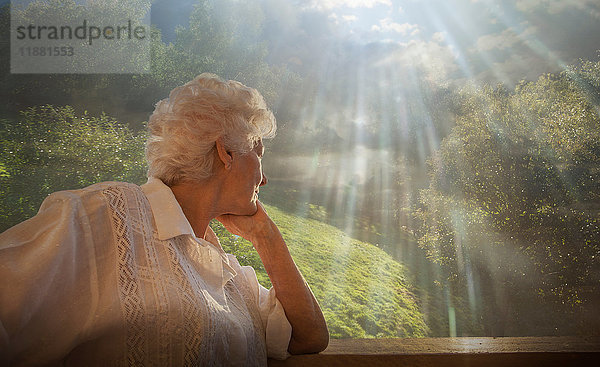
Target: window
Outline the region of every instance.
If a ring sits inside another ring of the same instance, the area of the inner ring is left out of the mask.
[[[263,166],[270,183],[261,190],[261,199],[284,235],[294,258],[322,306],[333,338],[456,336],[510,336],[597,335],[600,330],[600,116],[599,5],[593,1],[452,1],[373,0],[291,1],[260,0],[176,1],[159,0],[152,3],[150,38],[151,69],[146,73],[11,73],[9,33],[4,31],[2,71],[2,114],[0,122],[0,223],[3,230],[35,214],[46,194],[108,180],[119,180],[142,184],[145,180],[144,125],[157,100],[201,72],[212,72],[259,89],[278,118],[278,136],[267,142]],[[241,263],[254,266],[263,285],[271,284],[252,245],[213,224],[226,250],[237,255]],[[5,30],[10,27],[10,6],[5,1],[0,20]],[[100,56],[111,59],[110,51]]]

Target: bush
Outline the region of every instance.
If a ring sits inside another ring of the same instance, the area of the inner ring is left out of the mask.
[[[104,114],[98,117],[89,116],[85,111],[82,116],[77,116],[72,107],[44,105],[30,108],[21,112],[21,117],[18,121],[0,120],[0,230],[4,230],[34,215],[45,197],[54,191],[81,188],[97,182],[114,180],[141,183],[145,181],[144,136],[140,134],[135,134],[126,126],[120,124],[114,119]]]

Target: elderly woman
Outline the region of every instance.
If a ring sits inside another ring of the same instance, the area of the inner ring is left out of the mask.
[[[262,139],[273,136],[276,128],[275,119],[258,92],[235,81],[224,81],[213,75],[202,74],[190,82],[173,90],[168,99],[160,101],[150,119],[146,154],[149,165],[148,182],[141,186],[115,182],[100,183],[81,189],[54,193],[44,201],[38,215],[0,234],[0,365],[29,366],[43,365],[104,366],[131,365],[179,366],[198,365],[265,365],[268,357],[284,359],[290,354],[318,352],[328,345],[328,332],[319,306],[293,261],[278,229],[258,199],[259,188],[267,183],[261,164],[264,149]],[[252,268],[240,265],[234,256],[225,254],[209,224],[214,217],[230,231],[252,242],[274,286],[269,291],[260,285]]]

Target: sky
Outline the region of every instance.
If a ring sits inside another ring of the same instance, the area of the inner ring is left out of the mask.
[[[600,48],[600,0],[518,0],[510,1],[488,0],[236,0],[257,4],[264,14],[264,38],[270,45],[270,60],[274,63],[284,63],[297,68],[324,62],[322,58],[334,47],[344,48],[354,55],[375,65],[409,69],[417,68],[423,71],[431,81],[442,83],[469,80],[479,80],[493,83],[502,82],[511,86],[523,79],[532,80],[544,73],[558,71],[581,58],[596,59]],[[195,0],[155,0],[152,10],[152,22],[162,29],[164,39],[173,40],[175,26],[186,24]],[[9,0],[0,0],[0,5],[6,4]]]
[[[451,80],[475,79],[490,82],[502,82],[511,86],[522,79],[535,79],[542,73],[559,71],[566,65],[575,63],[579,58],[596,59],[600,48],[600,2],[596,0],[528,0],[506,1],[474,0],[341,0],[266,1],[272,9],[279,6],[282,11],[267,11],[268,16],[280,18],[279,23],[296,25],[296,29],[288,31],[291,40],[280,41],[294,43],[293,30],[299,34],[308,33],[312,23],[318,29],[323,29],[323,17],[331,31],[327,36],[311,34],[313,43],[328,36],[346,44],[351,44],[363,53],[376,48],[378,57],[372,63],[392,65],[399,68],[421,67],[431,80],[441,82]],[[276,32],[280,38],[287,32]]]

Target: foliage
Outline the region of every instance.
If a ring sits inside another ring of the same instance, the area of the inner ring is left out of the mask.
[[[176,42],[168,47],[185,54],[192,60],[201,65],[199,69],[217,74],[226,79],[234,79],[258,89],[262,93],[270,106],[275,105],[278,99],[285,94],[285,90],[291,87],[290,83],[297,83],[297,77],[282,66],[273,66],[266,63],[267,45],[261,41],[264,17],[261,7],[256,2],[242,2],[234,0],[201,0],[196,3],[190,15],[188,27],[176,29]]]
[[[544,75],[534,82],[522,83],[512,93],[501,87],[464,90],[461,96],[461,109],[452,132],[443,142],[438,153],[431,161],[432,179],[430,188],[421,192],[421,208],[415,214],[423,223],[418,240],[432,260],[443,267],[449,288],[475,289],[474,297],[483,297],[483,306],[479,308],[487,334],[568,333],[594,329],[600,327],[581,316],[596,306],[597,298],[593,294],[600,281],[598,258],[600,254],[600,123],[597,100],[600,90],[595,83],[600,75],[598,64],[589,62],[558,74]],[[553,322],[542,322],[544,318],[553,318]]]
[[[45,196],[57,190],[78,188],[102,181],[114,180],[141,183],[144,179],[146,170],[143,158],[145,135],[132,133],[130,129],[104,114],[94,117],[87,114],[77,116],[72,108],[68,106],[61,107],[47,105],[36,107],[32,107],[22,112],[19,121],[0,120],[0,221],[2,230],[28,218],[36,212]]]
[[[285,66],[266,64],[266,46],[257,41],[255,46],[248,46],[249,42],[258,38],[262,29],[263,18],[257,5],[228,1],[199,1],[191,15],[189,26],[179,29],[176,42],[167,44],[162,40],[160,30],[152,25],[150,49],[151,73],[142,74],[10,74],[10,9],[7,5],[0,9],[0,29],[5,42],[0,42],[0,79],[1,83],[0,94],[6,103],[2,107],[4,116],[17,115],[19,111],[33,105],[52,104],[73,106],[76,111],[87,110],[94,114],[106,113],[117,116],[122,121],[128,122],[132,128],[141,129],[140,122],[146,119],[156,101],[168,96],[169,91],[204,72],[216,73],[224,78],[235,79],[261,91],[271,106],[277,105],[282,96],[287,95],[286,91],[299,83],[298,76],[288,71]],[[40,2],[29,4],[28,14],[43,14],[51,9],[67,17],[77,13],[74,2],[67,2],[70,7],[62,7],[59,2]],[[137,0],[127,2],[132,9],[121,7],[111,10],[123,13],[127,11],[139,11],[143,7],[135,5]],[[119,52],[105,52],[103,56],[88,61],[92,63],[104,62],[107,55],[115,57]]]

